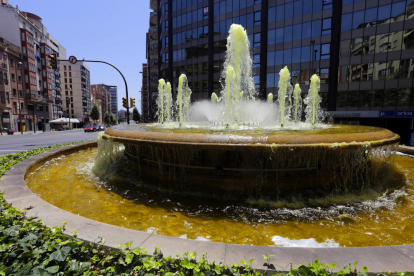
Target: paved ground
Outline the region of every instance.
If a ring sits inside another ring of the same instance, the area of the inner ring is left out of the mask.
[[[0,156],[8,154],[22,151],[32,149],[38,147],[43,147],[52,145],[93,139],[96,139],[98,132],[91,132],[85,133],[82,128],[77,130],[66,131],[52,132],[38,132],[34,133],[32,132],[24,133],[22,136],[20,133],[12,135],[6,135],[4,132],[0,139]]]

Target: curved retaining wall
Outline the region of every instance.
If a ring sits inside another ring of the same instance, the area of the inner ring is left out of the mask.
[[[36,216],[44,222],[48,227],[60,226],[63,221],[67,222],[65,233],[71,235],[75,230],[79,231],[78,238],[93,242],[99,237],[105,237],[107,246],[116,248],[119,243],[134,241],[133,246],[139,246],[151,253],[154,247],[160,247],[164,254],[173,256],[187,252],[197,252],[199,257],[206,252],[208,261],[222,262],[227,265],[243,260],[254,259],[253,268],[258,269],[265,269],[263,258],[264,254],[276,255],[270,260],[277,270],[289,270],[291,261],[296,266],[303,263],[307,264],[319,257],[323,263],[337,263],[336,271],[349,264],[359,260],[359,267],[366,265],[371,272],[384,272],[388,270],[392,272],[401,272],[405,271],[414,272],[414,245],[371,247],[335,248],[306,248],[251,246],[218,243],[183,239],[142,232],[106,224],[82,217],[55,207],[36,196],[26,185],[24,176],[46,161],[63,154],[67,154],[90,147],[96,147],[97,143],[93,142],[56,149],[34,156],[15,165],[2,176],[0,186],[0,190],[5,192],[5,199],[15,207],[22,209],[32,206],[36,206],[26,212],[27,216]],[[400,147],[402,152],[414,155],[414,148]]]

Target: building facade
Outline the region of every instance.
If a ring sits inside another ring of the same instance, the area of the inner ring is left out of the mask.
[[[148,121],[153,121],[156,113],[156,100],[158,96],[159,65],[159,27],[158,29],[159,13],[157,0],[150,0],[150,8],[152,11],[150,15],[149,29],[147,35],[147,48],[146,52],[147,60],[146,75],[143,67],[143,78],[146,78],[147,85],[147,98],[141,95],[142,110],[143,120]],[[144,89],[144,83],[143,86]]]
[[[118,107],[117,90],[117,86],[109,85],[108,84],[108,88],[110,95],[110,113],[114,114],[116,117],[118,113]]]
[[[104,115],[106,112],[111,113],[111,99],[110,86],[103,84],[93,84],[95,85],[91,85],[91,92],[93,96],[94,100],[98,105],[100,109],[101,115],[101,122],[104,122]]]
[[[142,120],[145,122],[150,121],[151,118],[150,113],[150,106],[149,93],[150,85],[148,79],[148,68],[147,64],[143,64],[142,71],[142,76],[141,97],[141,108]]]
[[[63,102],[63,108],[65,117],[75,118],[79,120],[82,125],[86,124],[90,122],[89,114],[92,106],[92,99],[90,79],[90,68],[83,62],[79,60],[76,64],[72,64],[67,61],[62,61],[60,64],[60,73],[62,86],[62,90],[64,91],[62,102]]]
[[[20,123],[19,118],[13,118],[13,123],[16,130],[20,130],[21,126],[24,130],[43,130],[47,129],[49,120],[58,118],[63,115],[61,102],[59,98],[59,80],[56,82],[56,75],[58,70],[52,70],[48,54],[55,53],[60,54],[60,58],[66,58],[64,49],[48,32],[40,17],[32,13],[19,11],[18,7],[14,8],[6,1],[2,0],[0,7],[0,36],[10,44],[19,48],[23,66],[22,91],[24,102],[24,107],[27,112]]]
[[[192,100],[208,99],[214,91],[218,95],[221,89],[220,74],[224,60],[229,27],[234,23],[240,24],[246,28],[249,38],[253,63],[253,74],[259,97],[264,99],[268,93],[278,94],[279,71],[286,65],[291,72],[291,83],[300,85],[304,96],[308,92],[310,76],[316,72],[321,78],[322,108],[334,116],[336,123],[374,125],[388,128],[406,137],[413,124],[414,112],[413,77],[412,71],[414,54],[413,43],[414,15],[414,1],[408,0],[269,0],[157,0],[158,15],[159,65],[159,76],[171,82],[175,95],[179,75],[184,73],[188,76],[189,86],[193,91]]]

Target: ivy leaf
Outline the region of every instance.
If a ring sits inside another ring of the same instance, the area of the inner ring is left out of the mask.
[[[49,272],[51,274],[57,273],[59,270],[59,266],[53,266],[46,268],[47,272]]]
[[[128,264],[130,264],[132,261],[134,257],[134,253],[128,253],[126,256],[125,262]]]
[[[19,232],[20,228],[20,226],[16,226],[18,225],[14,226],[13,226],[9,228],[4,231],[5,235],[15,237],[13,236],[17,236]]]
[[[33,261],[31,261],[28,263],[20,269],[15,273],[14,272],[13,276],[25,276],[29,275],[30,269],[31,271]]]
[[[70,247],[66,246],[61,249],[57,250],[50,255],[49,260],[52,261],[54,260],[59,261],[65,261],[66,257],[67,257],[69,252],[71,249]]]
[[[87,270],[91,265],[91,263],[89,262],[70,262],[69,264],[70,270],[74,271],[80,274]]]
[[[33,272],[32,276],[46,276],[48,275],[48,271],[42,268],[35,268]]]

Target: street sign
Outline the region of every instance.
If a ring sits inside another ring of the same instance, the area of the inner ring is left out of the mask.
[[[77,58],[74,56],[70,56],[69,59],[68,59],[71,64],[76,64],[77,62]]]

